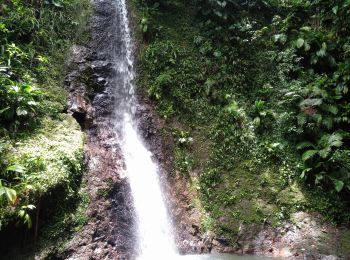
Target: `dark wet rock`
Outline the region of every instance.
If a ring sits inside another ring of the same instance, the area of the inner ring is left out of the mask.
[[[107,75],[114,70],[114,66],[113,66],[112,62],[111,62],[104,60],[96,60],[91,62],[91,66],[92,70],[96,73],[98,73],[102,75]]]
[[[218,243],[222,246],[229,246],[230,242],[229,239],[226,238],[221,236],[222,237],[216,237],[215,240]]]
[[[109,56],[106,52],[98,51],[99,52],[94,51],[86,58],[88,62],[89,61],[101,60],[102,61],[107,60],[110,55]]]
[[[96,84],[102,89],[103,89],[107,86],[108,82],[105,78],[98,76],[98,74],[93,75],[96,77]]]
[[[92,121],[92,110],[91,103],[88,97],[80,94],[81,93],[74,93],[74,94],[70,96],[69,100],[68,105],[69,106],[68,113],[72,114],[75,119],[76,117],[76,119],[81,126],[82,128],[86,128],[87,126],[91,125]]]
[[[111,120],[113,112],[113,95],[106,90],[116,86],[113,80],[115,73],[113,53],[114,49],[113,43],[116,33],[114,23],[116,19],[115,7],[111,1],[94,1],[96,12],[90,23],[92,39],[87,46],[80,46],[76,45],[72,47],[71,55],[68,61],[70,70],[65,79],[65,85],[69,93],[67,113],[72,113],[85,130],[87,134],[85,158],[86,156],[86,174],[87,188],[90,195],[90,205],[87,213],[90,219],[80,232],[76,234],[58,258],[67,259],[130,259],[135,253],[136,248],[134,227],[135,223],[135,216],[129,184],[120,175],[122,168],[120,150],[117,146],[115,131]]]

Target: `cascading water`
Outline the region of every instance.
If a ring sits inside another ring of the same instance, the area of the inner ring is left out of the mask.
[[[116,130],[119,134],[121,150],[124,158],[125,166],[125,174],[129,181],[134,202],[135,210],[137,215],[138,233],[139,257],[143,259],[162,259],[176,257],[177,253],[175,247],[170,223],[159,182],[158,177],[158,167],[152,159],[152,155],[146,148],[138,132],[135,121],[135,114],[137,103],[134,93],[134,84],[133,82],[135,77],[133,55],[132,53],[134,48],[131,35],[128,18],[127,8],[125,0],[116,0],[116,6],[118,21],[117,25],[118,41],[116,48],[116,55],[117,83],[115,109],[115,122]]]

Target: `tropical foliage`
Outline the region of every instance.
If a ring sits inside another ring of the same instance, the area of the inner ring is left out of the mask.
[[[6,0],[0,2],[0,154],[0,231],[9,223],[23,222],[29,229],[32,225],[32,216],[41,197],[55,187],[60,186],[62,182],[67,184],[66,195],[79,175],[81,159],[82,134],[76,129],[77,125],[61,114],[64,109],[66,101],[64,89],[60,85],[63,75],[65,54],[78,35],[83,38],[82,32],[89,9],[89,4],[85,1],[76,0],[72,1],[61,0],[39,1]],[[70,147],[70,151],[65,151],[68,136],[76,139],[74,147]],[[61,133],[63,124],[71,133]],[[50,131],[56,127],[55,135]],[[61,146],[54,145],[57,141]],[[76,136],[70,136],[72,132]]]
[[[135,1],[137,7],[149,23],[149,28],[157,28],[157,33],[145,34],[145,30],[140,31],[147,43],[141,51],[142,70],[140,83],[156,101],[160,114],[170,122],[176,119],[192,130],[191,136],[198,132],[206,132],[206,140],[210,140],[211,146],[205,166],[200,170],[204,173],[199,177],[200,187],[204,200],[212,201],[220,198],[220,182],[240,165],[248,163],[250,170],[258,172],[267,167],[276,172],[281,191],[297,182],[306,194],[310,192],[315,199],[325,205],[304,203],[286,208],[304,207],[319,210],[336,219],[350,219],[346,212],[350,202],[349,120],[350,50],[350,4],[349,0],[323,1],[291,1],[197,0],[185,6],[181,1]],[[192,147],[188,152],[196,155],[196,148]],[[232,173],[230,179],[239,178]],[[174,12],[183,14],[180,19]],[[213,208],[209,204],[208,209],[213,212]],[[151,8],[153,12],[143,12]]]

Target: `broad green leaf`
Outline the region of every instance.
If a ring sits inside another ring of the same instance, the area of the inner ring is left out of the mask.
[[[25,84],[26,85],[21,85],[21,90],[27,93],[30,93],[34,90],[32,86]]]
[[[297,145],[297,149],[299,150],[309,147],[315,148],[314,144],[310,143],[312,142],[306,141],[305,142],[301,142]]]
[[[297,47],[297,48],[301,48],[304,44],[305,40],[303,38],[299,38],[296,43]]]
[[[316,174],[315,178],[316,176],[315,180],[315,184],[317,185],[321,183],[320,182],[324,179],[324,174],[326,173],[322,172],[318,174]]]
[[[261,122],[261,121],[260,117],[255,117],[253,121],[253,124],[256,126],[260,126]]]
[[[8,201],[12,204],[14,204],[16,202],[17,196],[17,195],[16,191],[10,188],[3,187],[1,188],[5,189],[5,191]]]
[[[315,114],[311,116],[313,117],[313,119],[318,123],[316,124],[320,124],[321,123],[323,118],[321,114]]]
[[[18,215],[21,219],[22,218],[25,216],[25,210],[21,209],[18,213]]]
[[[0,187],[0,199],[6,192],[5,191],[5,187],[1,186]]]
[[[6,171],[11,171],[19,173],[24,173],[25,169],[25,167],[18,165],[10,165],[12,166],[8,166],[6,169]]]
[[[273,143],[269,145],[271,146],[269,147],[275,148],[280,146],[282,144],[278,143]]]
[[[338,6],[334,6],[332,9],[332,12],[336,15],[338,12],[339,7]]]
[[[320,50],[316,52],[316,55],[319,57],[325,57],[326,55],[326,50],[323,48],[320,49]]]
[[[323,119],[322,124],[328,128],[326,129],[330,129],[328,130],[332,129],[333,125],[333,118],[331,117],[326,117],[324,118]]]
[[[28,184],[28,185],[25,186],[26,190],[29,191],[33,190],[35,188],[33,186]]]
[[[298,125],[302,126],[307,122],[307,118],[305,114],[303,113],[302,113],[298,115],[297,118]]]
[[[302,154],[302,160],[305,161],[309,160],[311,158],[316,154],[319,152],[316,150],[308,150]]]
[[[301,31],[305,31],[306,32],[311,31],[312,28],[309,26],[305,26],[300,28]]]
[[[29,214],[27,212],[24,217],[24,223],[28,225],[26,226],[30,229],[32,226],[32,222]]]
[[[343,138],[342,135],[338,133],[333,133],[329,138],[328,143],[330,147],[341,147],[343,144],[343,140],[342,142]]]
[[[340,180],[334,179],[333,178],[333,183],[336,191],[339,192],[344,188],[344,182]]]
[[[56,0],[52,0],[52,4],[55,6],[61,8],[62,6],[63,8],[62,1]]]
[[[34,101],[30,101],[26,103],[30,106],[37,106],[38,104],[38,103]]]
[[[9,107],[5,107],[7,108],[4,108],[0,110],[0,114],[1,114],[5,112],[11,108]]]
[[[28,205],[25,207],[31,210],[35,209],[36,207],[35,206],[30,204],[31,205]]]
[[[284,33],[280,34],[277,34],[273,36],[274,43],[275,42],[279,42],[283,44],[285,44],[287,40],[287,38],[286,34],[282,34]]]
[[[331,150],[330,148],[326,147],[326,148],[319,150],[319,155],[323,158],[327,158],[327,157],[329,154]]]
[[[214,56],[218,58],[222,56],[222,53],[219,51],[215,51],[214,54]]]
[[[322,104],[323,100],[320,98],[308,98],[304,100],[298,105],[301,107],[309,107],[309,106],[313,107],[314,106],[318,106]]]
[[[18,107],[16,110],[16,114],[19,116],[24,116],[28,114],[28,112],[25,108],[21,107]]]
[[[328,112],[333,113],[331,114],[336,115],[338,112],[338,107],[335,105],[325,105],[323,109]]]
[[[301,175],[300,176],[301,179],[304,179],[306,175],[306,173],[307,173],[311,170],[313,169],[311,168],[307,168],[303,170]]]
[[[310,44],[309,44],[305,41],[304,45],[304,49],[306,52],[310,50],[311,48]]]
[[[146,33],[148,30],[148,26],[147,25],[143,25],[142,28],[143,33]]]
[[[311,64],[313,64],[313,65],[317,63],[318,61],[318,57],[315,55],[314,54],[311,58]]]

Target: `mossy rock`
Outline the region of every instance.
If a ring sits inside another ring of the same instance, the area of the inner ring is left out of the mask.
[[[59,186],[64,186],[67,193],[73,193],[77,182],[76,180],[80,178],[82,170],[84,135],[75,119],[69,115],[61,114],[58,118],[52,119],[48,117],[43,119],[40,126],[33,132],[15,140],[13,140],[9,149],[12,152],[7,154],[6,160],[8,165],[19,165],[24,168],[23,173],[16,173],[17,182],[11,187],[17,191],[17,201],[15,206],[2,207],[0,211],[0,220],[3,225],[17,217],[17,212],[21,206],[29,204],[36,204],[36,200]],[[71,195],[67,194],[68,198]]]

